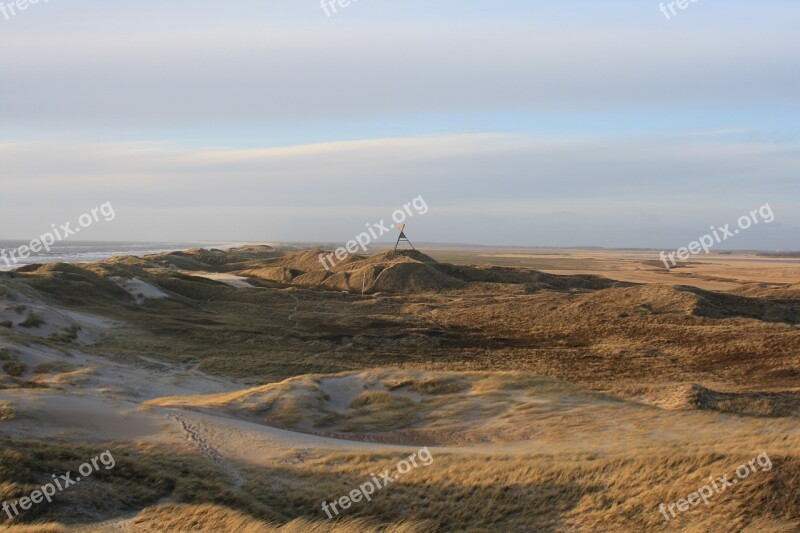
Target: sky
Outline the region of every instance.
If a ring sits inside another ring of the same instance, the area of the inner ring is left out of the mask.
[[[358,0],[328,16],[318,0],[160,1],[42,0],[12,15],[0,8],[0,239],[29,240],[104,203],[114,205],[115,220],[93,225],[81,234],[81,240],[152,241],[273,241],[344,242],[421,195],[430,209],[406,221],[413,241],[497,245],[677,248],[768,203],[775,221],[755,225],[718,248],[800,250],[800,4],[794,0],[698,0],[671,15],[667,2],[651,1],[426,0]]]

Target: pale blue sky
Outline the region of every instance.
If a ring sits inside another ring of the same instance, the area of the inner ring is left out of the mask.
[[[776,222],[748,230],[731,242],[731,248],[800,249],[800,67],[800,4],[791,0],[745,1],[699,0],[667,21],[655,1],[415,1],[359,0],[328,18],[315,0],[125,2],[49,0],[0,23],[0,206],[4,215],[0,238],[28,239],[105,201],[115,204],[117,220],[91,229],[88,240],[241,240],[344,241],[418,195],[425,197],[431,212],[412,222],[417,240],[522,245],[677,247],[769,201]]]

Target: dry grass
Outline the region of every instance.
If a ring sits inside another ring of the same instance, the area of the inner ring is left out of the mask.
[[[53,361],[36,365],[33,369],[33,374],[52,374],[69,372],[74,370],[74,366],[66,361]]]
[[[76,471],[81,464],[106,449],[112,452],[116,465],[112,470],[100,469],[79,483],[56,495],[51,504],[40,504],[20,513],[16,520],[25,523],[57,520],[65,523],[90,522],[139,510],[164,498],[201,503],[205,502],[223,504],[266,518],[275,519],[280,515],[249,498],[246,494],[235,494],[223,481],[223,473],[203,459],[165,447],[114,443],[100,443],[92,445],[77,445],[73,443],[5,439],[0,439],[0,501],[14,502],[51,481],[51,475]]]
[[[43,524],[23,525],[0,525],[0,532],[19,533],[66,533],[67,529],[63,525],[54,523],[41,523]]]
[[[447,379],[437,378],[424,378],[419,380],[414,380],[406,386],[411,390],[423,394],[433,395],[448,394],[453,394],[461,392],[469,388],[469,384],[461,380],[451,378]]]
[[[40,326],[45,324],[45,321],[39,316],[32,312],[26,317],[26,319],[20,323],[19,322],[19,327],[31,329],[33,328],[37,328]]]
[[[276,530],[265,522],[254,518],[238,511],[220,505],[208,504],[197,505],[187,504],[166,504],[145,509],[133,521],[137,530],[144,532],[160,532],[169,531],[178,533],[202,531],[212,532],[231,531],[246,533],[270,533]]]
[[[14,406],[11,402],[0,402],[0,421],[8,421],[12,420],[16,418],[17,414],[16,410]]]
[[[362,407],[379,408],[393,407],[396,402],[396,397],[385,391],[364,391],[351,401],[350,408],[357,409]]]
[[[622,417],[623,402],[546,378],[534,377],[519,373],[494,374],[480,373],[440,373],[426,374],[414,371],[376,369],[360,373],[347,373],[330,376],[312,375],[245,390],[219,394],[158,398],[144,403],[149,407],[193,408],[206,410],[274,426],[353,439],[416,444],[447,444],[523,440],[541,423],[541,418],[554,411],[603,408],[609,413]],[[320,386],[322,379],[347,385],[351,394],[340,399],[332,399]],[[343,402],[344,410],[336,406],[336,402]]]
[[[311,413],[313,417],[325,414],[322,405],[325,400],[316,378],[312,376],[304,376],[242,391],[217,394],[170,397],[159,398],[147,401],[144,405],[148,407],[182,407],[186,408],[223,409],[229,413],[237,413],[277,427],[291,427],[297,425],[304,415]]]
[[[61,373],[51,377],[39,376],[33,380],[36,382],[42,380],[44,380],[55,385],[70,384],[76,384],[91,378],[93,374],[97,371],[97,367],[91,366],[67,372]]]
[[[319,506],[321,501],[331,501],[370,479],[370,473],[393,467],[402,456],[394,454],[326,454],[310,462],[293,466],[253,469],[239,496],[202,479],[203,468],[190,462],[177,466],[182,459],[150,454],[120,457],[119,470],[106,478],[109,488],[80,486],[72,489],[67,502],[56,502],[45,512],[85,516],[80,507],[97,507],[100,491],[123,509],[137,506],[130,497],[142,491],[147,495],[134,522],[138,531],[244,531],[248,532],[341,531],[476,531],[608,531],[612,532],[687,531],[780,531],[800,527],[796,487],[800,479],[800,460],[790,456],[770,453],[773,469],[767,472],[758,471],[735,487],[713,497],[711,505],[699,507],[666,524],[657,506],[684,498],[706,483],[708,476],[728,474],[754,456],[739,454],[700,453],[682,454],[666,448],[636,455],[614,454],[603,457],[584,454],[494,455],[491,461],[480,455],[451,455],[434,451],[433,464],[412,470],[375,494],[372,501],[355,504],[333,526]],[[59,470],[89,451],[82,450],[53,470]],[[170,495],[178,502],[157,505],[154,500]],[[3,499],[15,498],[30,486],[11,493],[4,489]],[[29,469],[35,463],[20,458]],[[34,448],[34,460],[42,458]],[[52,454],[43,457],[52,463]]]
[[[421,531],[432,531],[429,523],[408,521],[393,525],[376,526],[365,520],[341,520],[334,522],[323,520],[295,519],[283,525],[277,525],[262,521],[222,506],[210,505],[167,504],[147,509],[137,516],[134,523],[139,531],[154,533],[168,531],[179,533],[190,532],[219,532],[264,533],[364,533],[374,531],[384,533],[417,533]]]
[[[329,454],[314,462],[290,469],[261,470],[243,488],[264,504],[268,502],[294,518],[278,523],[216,506],[166,506],[146,510],[136,520],[137,525],[152,527],[151,531],[188,531],[189,526],[205,531],[301,531],[372,531],[385,531],[386,524],[404,524],[412,508],[416,524],[405,524],[405,528],[426,527],[414,531],[562,531],[567,530],[629,532],[662,531],[726,531],[755,530],[764,524],[800,527],[800,512],[796,506],[796,493],[792,489],[800,479],[800,461],[791,457],[773,456],[773,470],[755,473],[735,487],[714,497],[711,503],[666,523],[657,506],[684,498],[706,483],[708,475],[724,475],[753,457],[742,455],[683,455],[658,452],[640,456],[600,458],[582,455],[495,457],[489,462],[485,458],[435,454],[431,466],[416,469],[376,493],[372,501],[355,504],[340,519],[339,529],[332,529],[319,505],[322,500],[331,501],[369,479],[369,473],[392,467],[399,457],[382,454],[358,455]]]
[[[15,361],[8,361],[3,364],[3,371],[10,376],[14,377],[18,377],[22,376],[27,369],[27,366],[23,363]]]
[[[504,431],[508,440],[521,438],[528,423],[539,454],[506,453],[480,448],[451,455],[434,451],[435,464],[415,470],[384,489],[371,503],[353,507],[336,526],[341,531],[674,531],[800,531],[796,393],[800,377],[800,301],[793,287],[749,287],[730,294],[674,285],[629,285],[593,276],[558,276],[525,270],[436,264],[421,256],[355,258],[330,276],[318,271],[315,252],[283,254],[270,249],[245,249],[228,254],[200,251],[119,260],[88,266],[53,265],[0,277],[0,294],[9,286],[52,303],[125,321],[127,326],[88,350],[121,358],[142,354],[245,380],[256,388],[218,395],[158,399],[149,405],[211,409],[272,425],[379,440],[383,437],[445,443],[461,430],[483,443]],[[389,453],[358,454],[324,453],[299,464],[278,463],[246,468],[247,480],[239,492],[230,489],[219,469],[200,459],[157,449],[132,449],[111,477],[90,481],[54,504],[23,517],[25,521],[61,519],[75,524],[140,511],[135,524],[150,531],[332,531],[320,507],[369,479],[369,473],[393,466],[401,458]],[[15,498],[31,489],[30,483],[93,455],[87,449],[8,441],[0,459],[3,499]],[[657,507],[688,496],[713,476],[726,475],[764,450],[771,454],[774,470],[758,473],[667,525]],[[365,371],[371,387],[354,393],[345,412],[335,412],[320,384],[321,374],[344,376]],[[172,297],[138,306],[107,277],[137,277],[162,289]],[[258,288],[237,288],[170,270],[171,264],[187,271],[252,273]],[[344,294],[333,289],[360,289],[364,279],[381,295]],[[16,328],[6,335],[15,342],[46,342]],[[668,274],[685,280],[689,271]]]

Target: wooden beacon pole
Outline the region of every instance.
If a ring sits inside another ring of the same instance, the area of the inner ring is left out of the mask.
[[[400,233],[397,240],[394,249],[395,253],[401,240],[403,240],[407,242],[411,247],[411,248],[415,250],[414,246],[406,236],[404,232],[405,224],[398,224],[398,228],[400,231]]]

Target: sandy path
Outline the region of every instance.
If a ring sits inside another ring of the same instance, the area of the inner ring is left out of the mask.
[[[300,305],[300,301],[292,292],[288,292],[289,296],[296,302],[287,319],[289,322],[294,321],[294,328],[297,328],[299,324],[298,320],[294,319],[294,316],[297,312]]]
[[[188,439],[197,445],[201,451],[230,475],[233,480],[235,488],[239,488],[244,484],[245,479],[238,470],[228,463],[214,446],[210,445],[204,437],[200,433],[197,425],[188,419],[186,415],[176,413],[172,413],[168,416],[175,419],[180,424]]]
[[[288,462],[304,462],[306,457],[315,452],[341,451],[352,452],[364,452],[380,450],[417,450],[417,447],[344,440],[290,431],[240,420],[219,415],[174,409],[165,409],[167,416],[180,421],[185,431],[191,434],[191,438],[207,455],[221,464],[228,462],[237,462],[249,465],[271,465]]]

